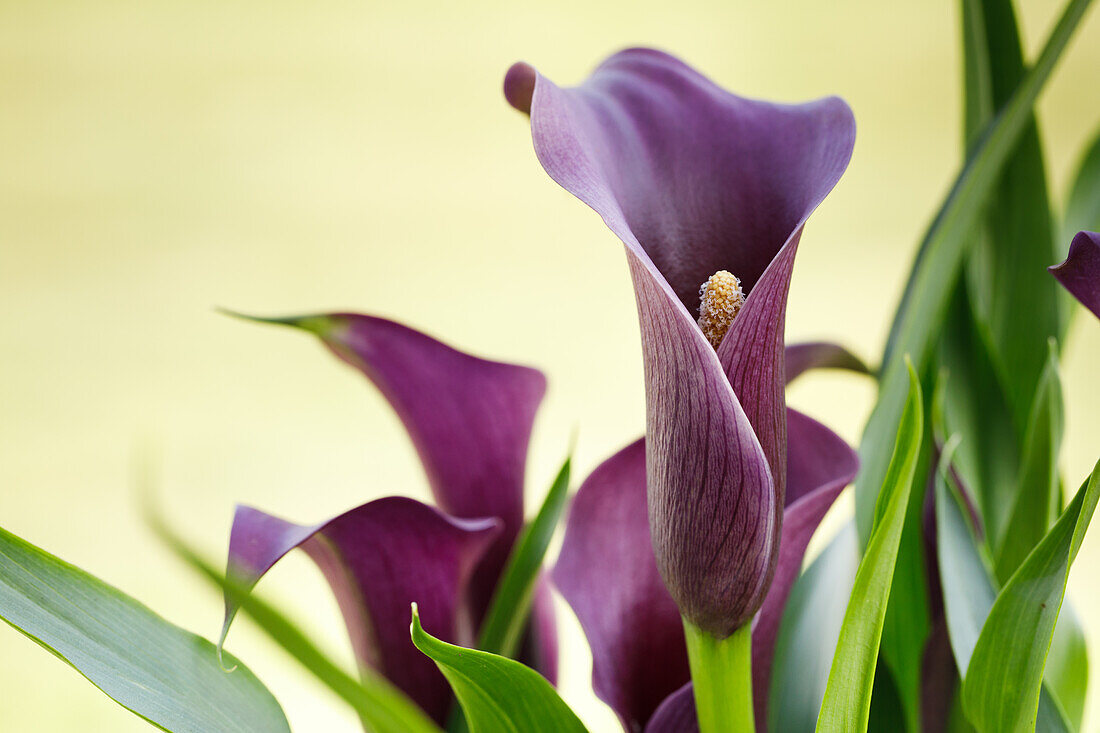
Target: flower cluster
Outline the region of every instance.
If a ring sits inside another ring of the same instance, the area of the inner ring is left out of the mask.
[[[525,62],[509,68],[503,96],[529,120],[535,155],[548,176],[597,213],[624,246],[639,322],[646,417],[638,438],[595,467],[571,497],[559,556],[543,562],[568,489],[568,463],[535,519],[524,521],[527,446],[547,380],[534,368],[478,358],[392,320],[350,312],[265,320],[309,332],[380,391],[401,420],[422,463],[435,505],[396,495],[371,501],[318,524],[301,525],[243,505],[235,512],[224,577],[172,541],[225,592],[225,620],[217,651],[242,608],[358,711],[366,727],[379,733],[585,730],[556,691],[558,645],[553,600],[559,594],[579,621],[592,652],[592,687],[630,733],[711,733],[760,730],[1065,731],[1081,728],[1087,657],[1075,616],[1062,612],[1066,579],[1100,497],[1100,465],[1072,496],[1057,465],[1063,429],[1058,357],[1069,315],[1067,292],[1100,319],[1100,234],[1080,230],[1065,249],[1055,241],[1032,105],[1051,64],[997,66],[997,84],[968,84],[968,111],[1003,107],[978,125],[968,160],[920,249],[879,369],[830,342],[787,344],[785,330],[793,268],[808,220],[846,171],[857,139],[853,111],[837,96],[786,105],[733,95],[666,52],[635,47],[610,56],[578,87],[560,87]],[[123,704],[166,730],[206,730],[219,714],[227,730],[289,730],[276,701],[249,672],[209,676],[211,650],[110,596],[100,583],[0,531],[0,616],[65,659]],[[359,680],[343,675],[249,593],[276,563],[295,548],[314,560],[338,601],[358,666]],[[816,368],[841,368],[878,380],[880,394],[858,453],[828,427],[786,404],[787,384]],[[804,571],[809,543],[843,491],[855,481],[855,517]],[[45,591],[61,586],[113,601],[103,623]],[[1079,177],[1073,200],[1100,201],[1100,141]],[[1041,58],[1060,52],[1084,4],[1072,0]],[[103,639],[112,613],[144,630],[131,640]],[[145,637],[205,654],[141,656]],[[968,35],[967,64],[999,56]],[[986,23],[1011,48],[1020,46],[1012,23]],[[1013,285],[1037,276],[1029,303],[1021,304]],[[180,695],[214,689],[208,702],[179,704]],[[1100,220],[1079,220],[1072,205],[1066,228],[1100,227]],[[131,667],[157,670],[148,685]]]

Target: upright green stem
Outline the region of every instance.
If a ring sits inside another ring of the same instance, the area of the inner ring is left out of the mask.
[[[751,624],[747,624],[725,639],[718,639],[684,619],[684,627],[700,733],[750,733],[754,732],[753,694],[751,668]]]

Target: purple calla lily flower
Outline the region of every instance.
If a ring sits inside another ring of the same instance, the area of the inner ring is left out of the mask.
[[[1075,236],[1071,244],[1067,258],[1062,264],[1048,268],[1054,277],[1083,305],[1100,319],[1100,233],[1082,231]]]
[[[523,518],[523,482],[527,448],[535,413],[545,391],[545,377],[535,369],[476,358],[393,321],[364,315],[340,314],[274,321],[314,331],[336,355],[365,374],[387,398],[403,422],[419,454],[441,511],[408,498],[392,497],[373,501],[315,526],[292,524],[248,507],[238,507],[230,540],[228,574],[251,588],[284,554],[299,546],[319,565],[338,599],[359,664],[387,677],[437,721],[444,723],[452,700],[451,690],[433,662],[414,647],[408,633],[410,602],[417,602],[423,623],[439,638],[471,647]],[[535,594],[529,635],[521,657],[552,680],[556,676],[556,637],[550,598],[544,583]],[[223,640],[237,609],[227,602]]]
[[[617,712],[626,730],[665,733],[695,730],[695,711],[679,609],[660,578],[646,510],[646,461],[644,440],[638,440],[602,463],[581,486],[570,510],[563,547],[551,577],[577,615],[593,650],[593,690]],[[784,606],[800,570],[807,544],[830,506],[855,475],[859,463],[853,450],[823,424],[788,408],[788,488],[776,575],[753,626],[753,664],[754,698],[758,727],[767,722],[765,707],[775,643]]]
[[[445,721],[451,702],[450,688],[432,660],[409,650],[408,634],[398,633],[408,627],[410,603],[417,602],[422,620],[457,643],[472,646],[476,631],[462,607],[471,576],[503,526],[497,519],[462,520],[449,517],[432,507],[404,497],[387,497],[363,505],[317,526],[304,526],[290,523],[246,506],[238,509],[230,540],[230,576],[245,584],[255,584],[283,555],[300,546],[319,566],[336,595],[358,662],[387,677],[436,721]],[[225,626],[226,631],[236,609],[229,606]]]
[[[742,98],[724,91],[679,60],[658,51],[633,48],[610,57],[579,88],[561,89],[525,63],[512,66],[505,79],[505,96],[514,107],[529,114],[535,151],[548,175],[599,213],[625,245],[639,311],[647,392],[647,481],[649,521],[659,572],[684,618],[713,636],[722,639],[749,621],[765,601],[777,565],[787,482],[787,416],[783,391],[785,307],[794,258],[805,220],[840,179],[854,146],[854,121],[847,104],[834,97],[792,106]]]

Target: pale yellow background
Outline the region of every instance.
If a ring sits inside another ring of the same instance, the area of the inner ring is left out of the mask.
[[[625,45],[650,43],[677,53],[732,90],[785,101],[840,93],[854,108],[860,130],[852,167],[807,228],[790,300],[789,336],[838,338],[876,359],[915,243],[958,165],[960,101],[955,2],[838,2],[489,2],[6,2],[0,9],[0,525],[104,577],[188,628],[212,636],[221,620],[218,598],[154,541],[135,512],[129,471],[135,444],[151,439],[163,452],[162,489],[174,519],[216,557],[222,552],[234,501],[246,501],[301,521],[316,521],[384,493],[426,496],[423,477],[398,422],[372,388],[303,335],[234,321],[214,313],[216,304],[268,315],[343,308],[395,316],[472,351],[542,366],[552,385],[535,430],[528,483],[535,506],[576,427],[579,475],[642,430],[643,398],[634,307],[620,246],[594,215],[548,180],[533,157],[525,120],[505,105],[498,86],[510,62],[525,58],[562,83],[578,82],[599,59]],[[15,631],[0,627],[0,731],[145,731],[141,723]],[[1060,203],[1078,148],[1100,118],[1100,17],[1088,17],[1041,102],[1055,196]],[[1082,315],[1074,324],[1065,359],[1068,432],[1063,464],[1074,487],[1100,452],[1100,324]],[[353,715],[243,622],[229,643],[271,685],[297,732],[356,730]],[[345,661],[349,656],[336,610],[312,565],[293,556],[261,586]],[[821,374],[795,387],[791,400],[856,441],[872,398],[872,387],[855,377]],[[564,694],[595,731],[615,730],[613,716],[588,693],[588,658],[574,620],[565,612]],[[1100,536],[1094,529],[1075,567],[1071,589],[1100,655],[1100,596],[1094,584]],[[1058,9],[1058,1],[1026,2],[1022,15],[1027,46],[1034,53]]]

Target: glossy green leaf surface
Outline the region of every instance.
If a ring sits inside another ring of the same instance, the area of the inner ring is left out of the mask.
[[[909,364],[909,391],[904,410],[896,431],[895,447],[879,497],[873,532],[858,569],[840,633],[817,725],[817,731],[864,731],[867,727],[879,648],[903,526],[923,437],[923,410],[921,390],[917,375]]]
[[[854,523],[849,521],[802,574],[793,587],[785,608],[773,660],[773,671],[769,693],[767,730],[777,733],[800,733],[814,729],[819,714],[850,593],[859,563],[859,546]],[[798,684],[789,684],[788,680],[798,680]]]
[[[921,675],[924,654],[931,629],[926,564],[926,546],[923,528],[923,507],[928,479],[928,467],[932,460],[930,428],[926,425],[907,503],[881,639],[881,657],[889,668],[894,690],[907,727],[912,730],[920,729]]]
[[[1061,446],[1063,427],[1063,404],[1056,348],[1052,341],[1049,348],[1048,360],[1035,395],[1024,443],[1022,458],[1014,493],[1015,500],[1010,518],[1004,532],[996,541],[996,576],[1003,582],[1007,580],[1044,536],[1060,510],[1061,493],[1058,469],[1058,456]]]
[[[937,384],[942,400],[942,419],[938,434],[941,441],[949,435],[958,434],[961,438],[952,459],[952,465],[962,478],[977,504],[987,532],[992,537],[1002,537],[1014,506],[1020,453],[1018,433],[1012,411],[995,370],[986,340],[974,317],[965,280],[960,281],[952,300],[938,351],[940,371],[947,376]]]
[[[478,649],[514,658],[526,625],[534,592],[545,554],[564,510],[568,494],[571,461],[567,459],[557,475],[538,513],[519,535],[494,595],[478,640]]]
[[[1079,617],[1071,605],[1064,603],[1059,616],[1046,666],[1045,675],[1046,684],[1061,704],[1068,720],[1076,731],[1082,727],[1087,694],[1089,663],[1086,641]]]
[[[879,397],[864,432],[860,447],[862,469],[856,481],[856,518],[862,540],[869,538],[877,493],[885,478],[892,449],[891,435],[905,408],[907,389],[904,358],[907,354],[921,371],[927,366],[941,330],[943,318],[973,230],[990,195],[994,193],[1003,170],[1031,120],[1032,107],[1091,0],[1070,0],[1034,64],[1030,67],[1006,105],[981,134],[926,235],[897,313],[884,359]]]
[[[413,604],[411,634],[413,642],[422,652],[433,660],[448,680],[465,714],[471,733],[582,733],[586,728],[544,677],[519,662],[487,652],[460,647],[440,641],[423,630]]]
[[[359,681],[328,657],[289,619],[277,609],[250,592],[250,588],[234,583],[207,561],[166,523],[151,506],[146,505],[146,518],[155,533],[186,563],[228,595],[260,629],[321,682],[354,709],[368,730],[374,733],[441,733],[440,728],[414,703],[402,692],[383,677],[369,670],[363,670]]]
[[[956,441],[952,439],[945,449],[946,459],[942,461],[935,477],[935,503],[938,567],[951,646],[956,665],[964,677],[979,635],[997,595],[992,573],[992,563],[968,516],[969,512],[958,488],[946,467]],[[1048,733],[1068,733],[1073,730],[1045,685],[1040,700],[1038,730]],[[952,724],[954,730],[973,730],[959,709]]]
[[[272,733],[290,730],[280,706],[263,684],[241,663],[225,654],[225,664],[236,669],[228,673],[222,668],[213,644],[164,620],[142,604],[113,587],[0,528],[0,618],[74,668],[112,699],[159,728],[176,733],[205,733],[209,731]]]
[[[1071,565],[1078,551],[1100,495],[1100,463],[1082,486],[1069,506],[1000,592],[991,609],[975,645],[963,686],[964,707],[971,722],[982,732],[1011,732],[1032,730],[1036,725],[1045,666]]]
[[[983,545],[976,538],[963,501],[946,470],[941,467],[935,478],[935,491],[936,533],[938,564],[950,642],[957,667],[965,673],[982,627],[995,600],[997,592],[991,577],[990,559],[982,554]]]
[[[907,714],[903,709],[902,701],[896,683],[888,665],[881,664],[876,667],[873,691],[867,726],[868,733],[893,733],[910,729],[907,720]]]

